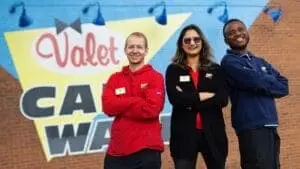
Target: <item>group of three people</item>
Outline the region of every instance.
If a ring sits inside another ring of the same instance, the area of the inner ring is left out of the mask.
[[[102,104],[103,112],[114,119],[111,129],[111,136],[104,162],[104,169],[161,169],[161,153],[164,149],[161,133],[161,125],[159,121],[159,115],[163,108],[165,100],[165,85],[167,95],[172,107],[170,138],[170,150],[175,169],[195,169],[199,151],[201,153],[208,169],[224,169],[228,152],[228,143],[222,109],[228,104],[228,95],[231,101],[231,112],[232,124],[238,137],[242,169],[280,169],[279,159],[280,139],[277,133],[278,119],[274,99],[288,95],[288,80],[262,58],[256,56],[247,50],[247,45],[249,41],[249,36],[246,26],[241,20],[231,19],[223,26],[223,33],[226,44],[230,47],[219,66],[214,60],[210,46],[203,33],[197,25],[188,25],[181,31],[177,43],[177,49],[171,64],[167,68],[165,76],[165,84],[163,76],[149,65],[144,63],[144,59],[148,51],[148,43],[145,35],[137,31],[126,37],[125,50],[130,65],[123,67],[121,72],[114,73],[107,82],[104,88],[102,96]]]

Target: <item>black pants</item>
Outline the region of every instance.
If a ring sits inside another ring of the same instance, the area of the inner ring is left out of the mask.
[[[272,127],[262,127],[264,128],[255,129],[242,132],[238,134],[239,145],[240,151],[241,161],[241,165],[242,169],[279,169],[280,167],[279,159],[280,145],[280,138],[277,132],[277,129]]]
[[[161,167],[161,152],[155,150],[145,149],[130,155],[126,156],[113,156],[106,154],[104,161],[104,169],[160,169]]]
[[[209,147],[208,143],[205,137],[203,132],[200,130],[199,130],[197,135],[198,149],[196,149],[194,153],[194,157],[190,159],[177,158],[173,158],[175,169],[195,169],[196,167],[198,152],[201,152],[205,162],[207,169],[224,169],[225,167],[225,160],[221,162],[222,161],[216,160],[216,159],[210,150]]]

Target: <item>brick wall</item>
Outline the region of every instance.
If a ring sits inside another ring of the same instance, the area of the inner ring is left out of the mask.
[[[264,14],[260,15],[250,30],[251,37],[250,48],[257,55],[263,56],[277,68],[283,74],[288,77],[290,86],[290,95],[277,101],[277,106],[279,111],[280,123],[279,133],[282,141],[281,154],[282,169],[300,169],[299,160],[300,162],[300,134],[299,130],[300,126],[300,74],[300,57],[296,50],[300,47],[300,10],[300,0],[289,0],[287,1],[275,1],[281,3],[284,12],[281,20],[275,24]],[[22,91],[19,82],[14,79],[2,69],[0,67],[0,164],[0,169],[38,169],[42,168],[49,169],[65,169],[69,168],[78,169],[91,169],[103,167],[103,154],[99,153],[67,157],[55,158],[49,162],[46,161],[41,145],[34,126],[33,122],[23,117],[19,111],[19,99]],[[227,165],[228,169],[239,169],[239,159],[237,139],[230,123],[229,107],[225,109],[225,113],[229,143],[229,155]],[[163,169],[172,169],[172,163],[167,146],[163,156]],[[201,157],[200,156],[197,168],[205,168]]]

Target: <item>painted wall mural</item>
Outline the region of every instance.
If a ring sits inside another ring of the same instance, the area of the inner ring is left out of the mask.
[[[20,82],[24,93],[20,98],[20,114],[33,122],[47,160],[60,156],[92,153],[105,151],[109,137],[109,129],[112,119],[107,117],[102,113],[100,101],[103,86],[110,74],[119,70],[127,64],[126,57],[123,50],[125,37],[135,31],[143,32],[149,39],[149,51],[146,62],[152,65],[163,74],[175,51],[178,34],[182,27],[191,23],[199,25],[204,32],[214,51],[218,63],[227,49],[223,41],[222,28],[225,21],[231,18],[238,18],[244,21],[249,28],[257,16],[261,13],[268,2],[267,0],[255,0],[251,1],[229,0],[224,1],[210,0],[195,0],[178,1],[168,0],[164,1],[116,0],[94,2],[85,0],[76,1],[70,0],[60,1],[56,0],[50,1],[42,0],[38,1],[30,0],[15,3],[9,0],[1,1],[0,13],[6,20],[0,27],[1,34],[0,39],[0,66],[6,70],[12,76]],[[170,105],[166,99],[165,107],[161,115],[161,120],[163,124],[163,136],[166,143],[168,142],[169,132]],[[272,14],[277,21],[280,15]]]

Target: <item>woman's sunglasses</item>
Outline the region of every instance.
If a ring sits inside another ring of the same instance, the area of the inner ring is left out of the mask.
[[[187,45],[188,45],[189,43],[190,45],[193,40],[195,44],[199,44],[201,42],[201,38],[199,37],[194,37],[190,38],[185,38],[183,39],[183,43]]]

